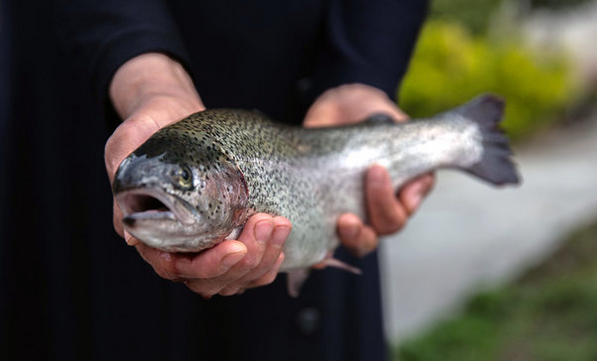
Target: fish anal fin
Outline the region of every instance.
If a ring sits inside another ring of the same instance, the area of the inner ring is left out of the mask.
[[[294,298],[298,297],[302,286],[307,279],[310,273],[310,269],[298,269],[287,272],[287,290],[290,296]]]
[[[241,230],[242,232],[244,226],[239,226],[232,230],[229,235],[225,237],[225,240],[237,240],[241,233]]]

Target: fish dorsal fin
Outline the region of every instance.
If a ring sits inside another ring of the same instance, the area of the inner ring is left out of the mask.
[[[389,115],[385,113],[375,113],[365,119],[363,123],[368,124],[389,124],[387,125],[395,124],[396,121]]]

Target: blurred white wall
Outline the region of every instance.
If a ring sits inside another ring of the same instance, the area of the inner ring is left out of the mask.
[[[525,18],[523,28],[523,35],[531,45],[544,49],[559,49],[569,52],[576,67],[577,75],[581,80],[597,85],[597,1],[593,1],[581,6],[571,8],[565,12],[538,11]]]

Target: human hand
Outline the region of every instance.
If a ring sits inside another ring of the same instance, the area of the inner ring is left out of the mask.
[[[365,181],[365,196],[370,225],[366,225],[356,215],[348,213],[341,215],[337,224],[339,237],[342,244],[358,256],[362,256],[376,249],[378,242],[378,236],[391,234],[400,230],[406,224],[408,217],[414,213],[427,193],[432,189],[435,179],[432,173],[426,174],[416,178],[404,185],[396,195],[391,183],[387,170],[379,165],[374,165],[368,170]],[[305,118],[304,125],[308,127],[318,127],[351,124],[364,120],[369,116],[378,113],[383,113],[389,115],[397,121],[405,121],[409,118],[379,89],[362,84],[348,84],[331,89],[322,94],[310,108]]]
[[[114,200],[114,227],[130,246],[134,246],[145,260],[152,266],[157,274],[166,279],[183,282],[193,291],[208,298],[216,294],[230,295],[242,292],[246,289],[271,283],[275,278],[284,258],[282,247],[291,229],[290,221],[282,217],[274,217],[264,214],[257,214],[250,218],[237,240],[226,240],[211,248],[199,253],[185,254],[164,252],[145,245],[126,232],[122,226],[122,212]],[[114,75],[110,88],[110,97],[118,113],[124,120],[111,136],[105,146],[105,163],[111,184],[121,162],[158,130],[192,113],[205,109],[190,77],[181,65],[163,54],[151,53],[138,56],[125,63]]]

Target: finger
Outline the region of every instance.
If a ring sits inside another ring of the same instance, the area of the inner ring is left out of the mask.
[[[112,183],[117,169],[125,158],[140,145],[144,143],[150,136],[156,132],[167,123],[162,124],[149,115],[144,116],[133,116],[121,123],[110,137],[106,143],[104,151],[104,158],[105,164],[110,181]]]
[[[385,168],[375,165],[369,169],[366,179],[366,200],[370,222],[376,232],[383,235],[394,233],[401,229],[405,225],[407,218],[407,213],[405,209],[395,197],[390,178]]]
[[[128,246],[135,246],[140,243],[141,243],[140,241],[125,230],[124,231],[124,239]]]
[[[409,120],[409,116],[400,109],[396,107],[395,106],[393,116],[394,114],[394,119],[398,122],[404,122],[408,120]]]
[[[250,282],[237,282],[234,284],[226,287],[221,290],[218,294],[224,296],[228,296],[242,293],[245,289],[252,288],[263,286],[270,284],[274,281],[278,274],[281,266],[284,260],[284,253],[280,253],[278,257],[272,266],[262,275],[258,278],[253,280]]]
[[[426,195],[433,189],[435,182],[435,177],[433,173],[427,173],[412,180],[402,187],[399,193],[399,198],[409,215],[413,214],[418,208]]]
[[[258,214],[249,218],[249,220],[241,233],[238,241],[243,243],[248,250],[244,258],[223,274],[217,277],[200,280],[192,280],[186,283],[191,290],[206,297],[210,297],[218,293],[223,289],[230,286],[254,269],[259,265],[263,257],[266,247],[267,240],[271,237],[274,227],[273,217],[266,214]]]
[[[113,225],[116,232],[122,237],[124,237],[124,231],[122,223],[122,212],[115,199],[114,197],[113,199]],[[126,241],[126,236],[125,239]]]
[[[245,244],[248,250],[247,256],[243,260],[228,271],[226,276],[231,279],[236,277],[238,279],[257,267],[261,263],[268,245],[267,244],[273,233],[275,224],[272,216],[265,214],[258,214],[251,217],[245,226],[239,237],[239,241]]]
[[[248,251],[243,243],[229,239],[211,248],[199,253],[186,254],[178,253],[169,253],[152,248],[141,243],[136,246],[141,255],[154,269],[161,277],[172,280],[187,279],[206,279],[215,278],[224,274],[244,257]]]
[[[274,281],[279,273],[281,267],[285,258],[284,253],[280,253],[277,260],[271,268],[263,275],[259,278],[248,284],[246,288],[251,288],[258,287],[270,284]]]
[[[284,243],[288,236],[291,230],[291,226],[290,221],[282,217],[274,217],[273,219],[275,226],[270,238],[266,240],[267,247],[259,265],[237,280],[234,283],[244,287],[249,283],[254,281],[262,277],[274,267],[278,261],[283,248]]]
[[[356,215],[348,213],[340,216],[338,223],[338,233],[341,243],[354,254],[357,256],[363,256],[371,252],[377,248],[378,242],[378,238],[375,232],[372,228],[365,225],[362,222]]]

